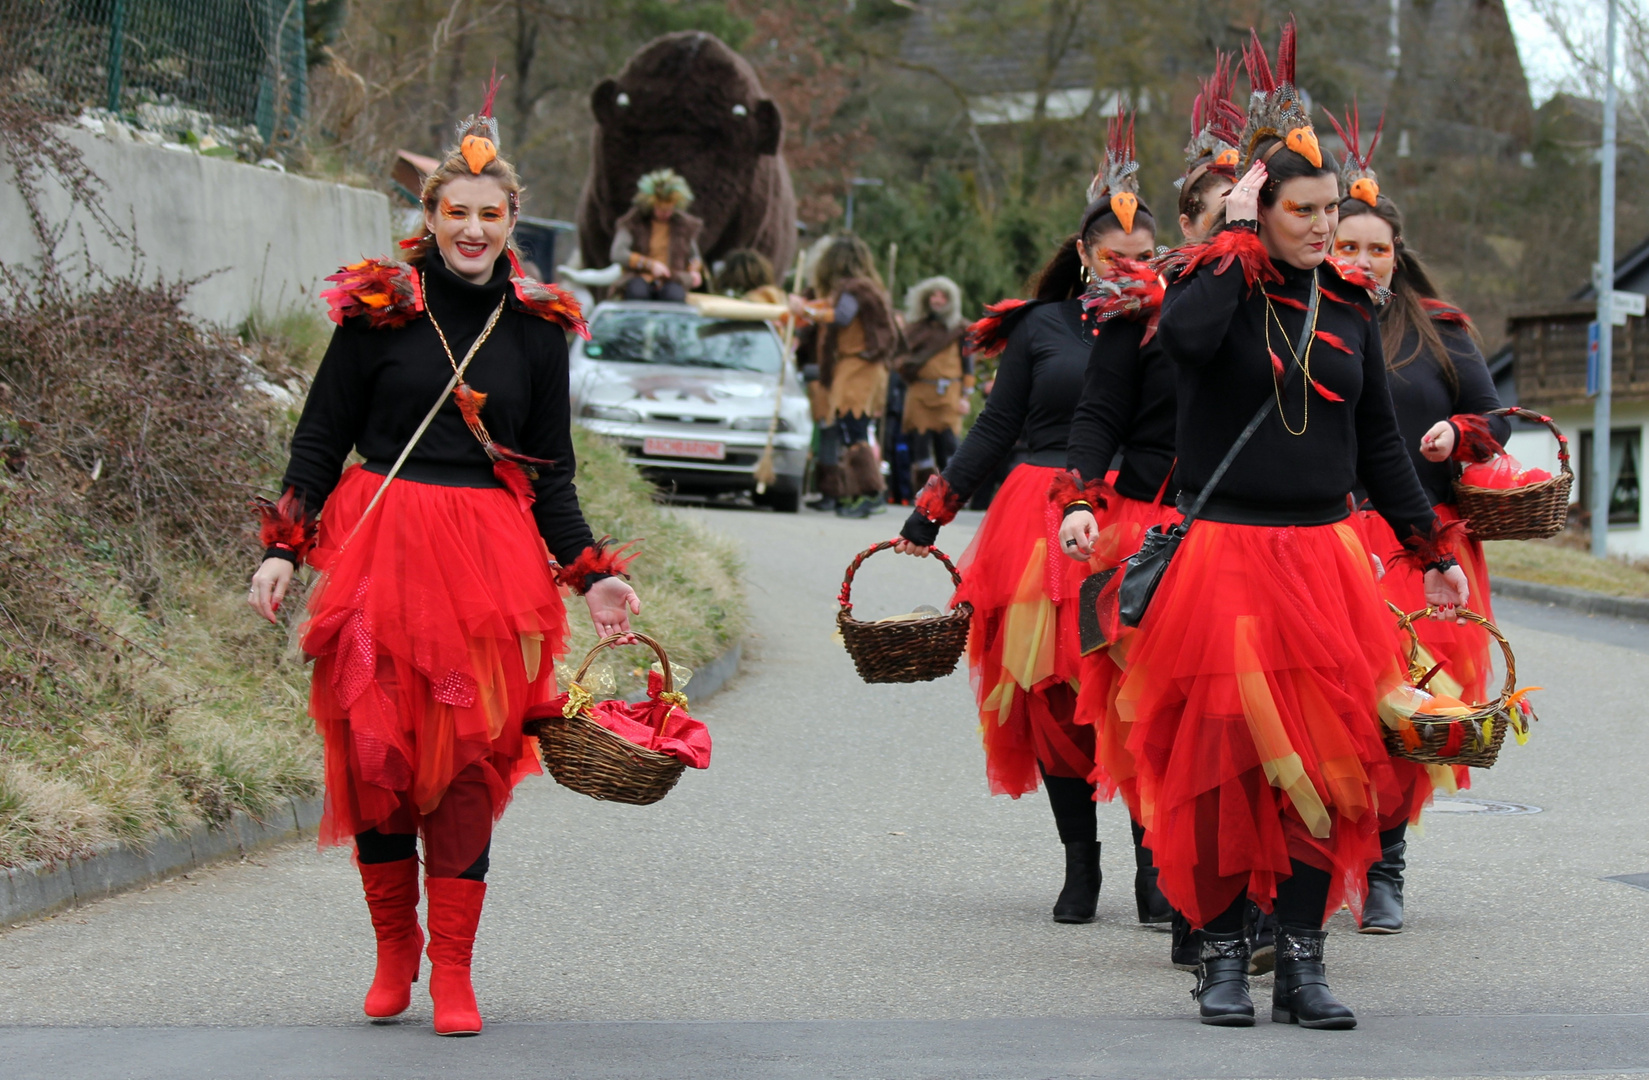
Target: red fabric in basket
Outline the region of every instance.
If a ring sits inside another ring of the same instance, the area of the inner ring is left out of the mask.
[[[674,757],[695,769],[707,769],[711,754],[711,738],[706,726],[689,715],[679,706],[657,698],[663,687],[658,672],[649,672],[648,699],[637,703],[616,699],[593,702],[588,709],[588,716],[598,724],[635,745]],[[569,697],[563,693],[546,704],[528,709],[526,716],[528,720],[560,715]],[[658,728],[660,712],[666,713],[661,732]]]

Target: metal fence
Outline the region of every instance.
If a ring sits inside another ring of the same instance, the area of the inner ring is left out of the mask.
[[[303,0],[0,0],[0,64],[60,105],[76,108],[101,107],[126,115],[143,103],[175,105],[209,114],[215,122],[232,127],[255,125],[265,140],[289,131],[305,110],[307,90]]]

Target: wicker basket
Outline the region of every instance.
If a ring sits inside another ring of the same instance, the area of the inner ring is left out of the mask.
[[[883,541],[859,554],[847,568],[839,598],[838,626],[845,646],[861,678],[868,683],[909,683],[938,679],[953,672],[966,644],[973,606],[965,602],[954,606],[950,613],[929,618],[864,622],[852,618],[851,587],[857,570],[868,556],[893,547],[894,541]],[[962,578],[949,558],[935,547],[931,551],[948,570],[955,585],[960,586]]]
[[[1410,719],[1413,734],[1406,740],[1402,731],[1395,730],[1382,720],[1382,732],[1389,754],[1423,764],[1460,765],[1486,769],[1494,764],[1507,733],[1514,723],[1513,712],[1517,712],[1515,658],[1507,639],[1490,621],[1473,611],[1457,608],[1460,619],[1480,625],[1497,641],[1504,656],[1506,671],[1502,692],[1494,702],[1474,707],[1472,712],[1460,717],[1416,715]],[[1416,683],[1424,678],[1428,670],[1419,659],[1420,645],[1413,623],[1435,611],[1432,607],[1406,614],[1388,602],[1402,629],[1409,637],[1409,679]],[[1443,751],[1448,741],[1451,727],[1457,723],[1465,725],[1465,736],[1455,755],[1445,755]],[[1532,709],[1515,720],[1519,725],[1534,719]],[[1483,738],[1483,729],[1486,722],[1492,722],[1489,737]],[[1415,735],[1420,739],[1417,745],[1409,745]]]
[[[558,714],[526,721],[524,731],[537,737],[544,765],[558,783],[595,799],[647,806],[662,799],[676,785],[686,765],[675,757],[638,746],[596,723],[582,711],[570,717]],[[579,687],[598,654],[624,640],[624,635],[613,635],[601,640],[586,656],[568,687]],[[664,692],[673,692],[674,686],[670,662],[661,644],[643,634],[632,633],[633,638],[650,647],[662,662]]]
[[[1560,473],[1550,479],[1522,487],[1509,489],[1493,489],[1465,485],[1456,480],[1453,486],[1460,515],[1469,521],[1472,533],[1479,540],[1513,540],[1549,538],[1562,531],[1567,524],[1570,492],[1574,481],[1567,438],[1547,416],[1520,408],[1500,408],[1487,415],[1513,415],[1547,425],[1558,441]]]

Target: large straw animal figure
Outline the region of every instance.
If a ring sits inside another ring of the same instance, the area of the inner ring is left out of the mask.
[[[796,251],[796,202],[789,173],[781,154],[783,119],[750,64],[719,39],[703,32],[681,32],[658,38],[633,55],[616,77],[603,80],[591,94],[595,121],[591,163],[577,217],[585,266],[604,266],[616,220],[630,208],[639,178],[655,169],[670,168],[684,176],[695,194],[691,212],[705,222],[698,246],[711,264],[731,250],[753,247],[777,266],[788,266]]]

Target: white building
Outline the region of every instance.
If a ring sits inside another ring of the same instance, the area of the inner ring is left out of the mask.
[[[1590,527],[1592,468],[1593,398],[1587,395],[1588,329],[1596,314],[1595,292],[1589,285],[1562,302],[1524,306],[1509,315],[1511,392],[1502,380],[1502,400],[1548,415],[1568,437],[1577,482],[1572,492],[1571,520]],[[1613,330],[1610,491],[1611,503],[1608,526],[1608,550],[1614,554],[1649,558],[1649,541],[1641,482],[1644,466],[1645,429],[1649,427],[1649,319],[1634,316]],[[1558,445],[1543,426],[1517,424],[1506,449],[1523,464],[1558,471]],[[1649,239],[1617,261],[1614,286],[1617,291],[1649,293]]]

